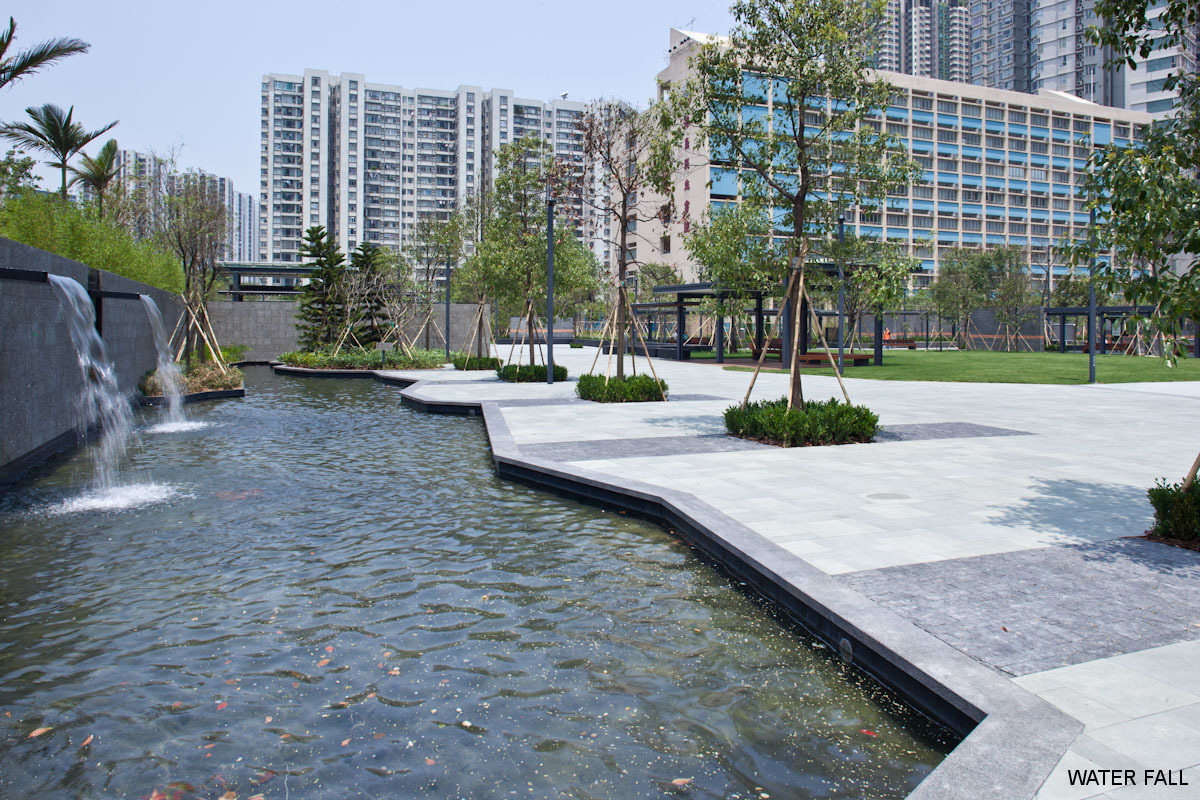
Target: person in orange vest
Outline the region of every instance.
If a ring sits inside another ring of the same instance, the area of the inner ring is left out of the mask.
[[[890,341],[891,339],[890,329],[885,327],[883,334],[883,340],[885,343]]]

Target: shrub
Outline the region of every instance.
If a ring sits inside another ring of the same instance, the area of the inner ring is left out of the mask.
[[[633,402],[660,401],[666,398],[668,387],[664,380],[657,380],[646,374],[626,377],[622,379],[604,377],[600,375],[588,374],[580,376],[576,388],[577,395],[583,399],[599,402]]]
[[[243,373],[237,367],[229,367],[223,374],[214,362],[193,362],[191,369],[183,372],[185,394],[241,388],[243,384]],[[145,396],[160,396],[162,391],[158,381],[157,370],[147,373],[139,383],[138,388]]]
[[[401,350],[375,351],[356,349],[344,349],[336,355],[332,355],[332,347],[313,352],[297,351],[285,353],[278,358],[285,365],[313,369],[436,369],[444,363],[444,355],[438,351],[413,349],[411,358]]]
[[[744,409],[739,405],[730,406],[724,413],[726,428],[734,436],[762,441],[787,447],[798,446],[838,444],[871,441],[878,429],[878,416],[865,407],[851,405],[832,400],[821,402],[808,402],[801,408],[788,409],[785,399],[771,401],[759,401],[748,403]]]
[[[568,345],[572,349],[582,349],[583,345],[581,342],[573,341]]]
[[[545,382],[547,377],[547,368],[543,365],[526,365],[510,364],[497,369],[497,375],[501,380],[509,382]],[[568,375],[567,370],[564,366],[555,365],[553,378],[557,381],[565,381]]]
[[[457,352],[452,354],[452,363],[457,370],[498,370],[503,367],[503,363],[501,359],[493,357],[483,357],[465,353]]]
[[[100,220],[72,203],[65,203],[55,195],[47,195],[32,191],[22,191],[4,199],[0,211],[0,235],[79,262],[94,268],[104,270],[178,294],[183,288],[183,271],[177,257],[146,241],[139,241],[123,228],[107,220]]]
[[[1200,481],[1194,481],[1185,491],[1181,483],[1169,484],[1161,479],[1154,488],[1148,489],[1148,496],[1155,513],[1154,525],[1150,532],[1152,536],[1188,541],[1200,541]]]

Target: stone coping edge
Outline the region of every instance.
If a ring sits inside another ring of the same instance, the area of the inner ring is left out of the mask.
[[[427,382],[376,375],[378,380],[402,387],[402,404],[424,412],[469,416],[482,414],[499,475],[570,497],[624,510],[666,526],[715,563],[788,614],[795,622],[925,714],[964,738],[909,795],[909,800],[1031,800],[1084,726],[1007,678],[877,604],[691,494],[609,476],[572,465],[524,456],[510,433],[499,403],[438,401],[423,394]]]
[[[201,391],[182,395],[182,400],[184,404],[210,400],[245,397],[246,392],[244,387],[235,389]],[[164,398],[158,394],[154,396],[142,396],[141,401],[143,405],[154,406],[164,405]]]

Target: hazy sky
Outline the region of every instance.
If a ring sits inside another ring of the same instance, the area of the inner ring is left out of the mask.
[[[23,49],[50,37],[73,36],[91,43],[91,52],[68,59],[0,93],[0,121],[25,119],[24,108],[49,102],[75,109],[76,119],[89,129],[120,119],[112,134],[124,148],[165,152],[178,147],[180,167],[197,167],[232,178],[237,190],[257,193],[261,74],[269,72],[301,73],[305,67],[364,73],[369,80],[412,87],[453,88],[461,84],[508,88],[527,98],[550,99],[564,92],[581,101],[611,95],[642,104],[653,94],[653,78],[664,66],[670,26],[725,33],[729,27],[728,0],[611,0],[607,2],[444,0],[377,2],[264,2],[260,0],[189,2],[105,2],[70,0],[18,0],[8,9],[18,25],[14,49]],[[58,177],[50,177],[42,185],[53,188]]]

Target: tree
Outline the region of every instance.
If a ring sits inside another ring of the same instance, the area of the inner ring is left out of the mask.
[[[653,302],[655,296],[653,290],[657,286],[679,285],[682,281],[682,277],[676,269],[668,264],[653,262],[641,262],[637,272],[638,280],[635,300],[639,302]]]
[[[1180,104],[1175,116],[1145,130],[1143,147],[1108,148],[1093,155],[1093,167],[1083,187],[1090,194],[1090,205],[1104,221],[1090,242],[1073,248],[1073,258],[1078,265],[1098,258],[1107,249],[1116,257],[1098,261],[1097,277],[1103,286],[1122,289],[1128,302],[1153,306],[1150,323],[1163,338],[1168,367],[1181,354],[1180,319],[1200,320],[1200,189],[1194,174],[1200,167],[1200,75],[1180,70],[1166,80],[1164,89],[1178,89]],[[1090,39],[1113,49],[1115,61],[1135,69],[1137,56],[1146,58],[1157,48],[1186,42],[1200,24],[1200,5],[1191,0],[1097,0],[1096,11],[1108,24],[1088,30]],[[1199,454],[1184,479],[1183,490],[1189,489],[1200,469]],[[1147,16],[1151,9],[1162,9],[1152,25]]]
[[[986,287],[978,269],[974,251],[962,248],[953,248],[941,257],[939,272],[931,287],[931,300],[939,315],[952,321],[957,327],[957,346],[961,349],[968,349],[970,344],[968,329],[972,312],[983,306],[986,296]]]
[[[20,51],[11,56],[7,54],[15,36],[17,24],[11,16],[8,29],[0,33],[0,88],[12,85],[23,77],[34,73],[56,61],[75,54],[88,52],[89,44],[79,39],[66,37],[44,41],[27,50]]]
[[[910,275],[919,267],[918,260],[908,255],[902,246],[872,239],[847,235],[844,244],[833,242],[824,245],[831,258],[843,259],[848,265],[845,270],[844,311],[846,328],[856,333],[859,321],[864,314],[873,314],[899,304],[906,295]],[[819,290],[835,304],[839,286],[834,272],[814,282]],[[849,343],[852,350],[857,336]]]
[[[532,364],[536,351],[532,335],[538,310],[546,305],[546,191],[560,197],[566,184],[564,166],[554,159],[542,139],[529,136],[497,150],[497,178],[485,204],[481,238],[463,269],[467,282],[480,288],[500,306],[520,311],[530,332],[529,357]],[[577,302],[598,288],[598,266],[594,257],[573,237],[571,224],[560,224],[555,227],[555,297],[565,301],[560,310],[569,314],[571,302]]]
[[[117,143],[115,139],[110,139],[103,145],[95,158],[83,153],[80,159],[81,167],[70,167],[70,171],[76,176],[71,183],[81,183],[93,192],[97,196],[99,218],[104,219],[104,196],[109,187],[116,178],[120,168]]]
[[[73,106],[64,113],[60,107],[53,104],[46,104],[40,107],[27,107],[26,112],[32,121],[11,123],[0,128],[0,135],[21,146],[47,153],[53,157],[47,164],[61,170],[61,197],[66,201],[68,183],[67,179],[68,163],[71,158],[90,142],[117,125],[118,121],[111,122],[99,129],[89,131],[73,120]]]
[[[658,115],[668,127],[684,122],[709,152],[712,163],[723,166],[741,196],[758,198],[764,208],[782,209],[772,231],[786,237],[787,260],[773,276],[778,283],[787,278],[786,303],[798,310],[811,241],[829,238],[839,214],[856,206],[868,210],[880,208],[889,190],[909,184],[919,173],[919,167],[908,157],[898,140],[864,123],[887,105],[894,88],[871,70],[875,34],[884,11],[884,0],[739,0],[730,8],[736,22],[727,41],[712,41],[702,44],[691,62],[693,77],[682,86],[669,87],[673,113]],[[793,368],[788,396],[788,406],[803,405],[800,372]],[[792,365],[798,364],[799,336],[792,336]]]
[[[313,351],[332,344],[338,339],[345,324],[345,311],[342,290],[345,258],[333,237],[328,234],[322,225],[307,228],[301,248],[301,256],[308,260],[314,271],[310,276],[297,310],[299,337],[299,344],[304,350]]]
[[[0,197],[11,197],[26,188],[35,188],[40,179],[34,172],[36,163],[34,159],[24,155],[21,151],[9,149],[0,164]]]
[[[226,208],[215,183],[208,175],[192,172],[177,173],[172,171],[165,174],[163,190],[157,195],[162,206],[154,211],[154,218],[161,224],[156,233],[180,261],[184,276],[183,300],[195,316],[189,315],[184,356],[189,369],[192,355],[205,335],[199,319],[206,316],[205,303],[212,293],[217,277],[217,264],[225,234]]]
[[[426,350],[430,347],[431,325],[429,321],[432,305],[439,300],[439,296],[449,285],[452,271],[462,259],[467,235],[467,217],[460,210],[444,221],[431,216],[419,218],[405,246],[402,256],[411,268],[414,289],[417,294],[416,300],[426,321],[423,326]],[[439,275],[443,278],[440,291],[438,280]]]
[[[1019,247],[1009,246],[976,252],[975,256],[981,275],[981,283],[985,288],[985,302],[993,309],[998,325],[1003,329],[1006,352],[1019,348],[1020,327],[1038,315],[1039,297],[1032,287],[1031,276],[1025,265],[1024,253]]]
[[[389,274],[393,269],[390,251],[364,241],[351,253],[349,269],[345,271],[343,295],[346,303],[346,327],[357,343],[363,345],[381,341],[383,333],[381,324],[385,315],[384,295]]]
[[[666,220],[671,216],[670,203],[649,205],[647,190],[652,190],[660,196],[668,193],[673,170],[672,141],[678,137],[677,130],[663,136],[656,108],[641,112],[626,102],[603,100],[590,105],[579,124],[583,134],[584,157],[596,174],[578,173],[576,182],[579,194],[600,211],[604,219],[612,221],[615,237],[606,241],[616,253],[617,271],[616,344],[616,377],[623,380],[626,343],[628,295],[627,290],[628,269],[643,263],[637,259],[630,240],[637,237],[636,229],[638,220],[658,216]],[[581,181],[590,181],[597,177],[606,189],[602,192],[582,191]]]

